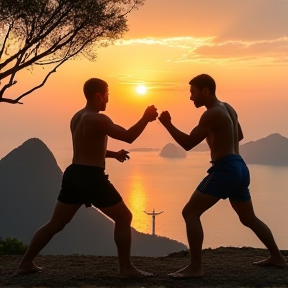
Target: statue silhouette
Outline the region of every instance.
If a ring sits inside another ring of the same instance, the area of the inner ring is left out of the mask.
[[[152,235],[155,235],[155,216],[156,216],[164,212],[164,211],[159,212],[155,212],[155,211],[154,207],[152,212],[150,212],[142,211],[148,215],[152,215]]]

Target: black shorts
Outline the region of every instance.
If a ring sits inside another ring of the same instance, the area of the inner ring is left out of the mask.
[[[104,168],[99,167],[95,166],[89,166],[76,164],[72,164],[67,167],[63,174],[61,190],[57,199],[61,202],[67,204],[85,204],[86,207],[90,207],[92,205],[98,208],[103,208],[112,206],[122,201],[122,197],[108,179],[108,175],[104,174]]]

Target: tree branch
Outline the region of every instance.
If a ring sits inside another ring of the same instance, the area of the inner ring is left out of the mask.
[[[48,36],[61,22],[67,15],[71,10],[72,8],[72,4],[63,14],[60,14],[60,17],[55,21],[53,25],[52,25],[42,34],[41,34],[44,30],[44,26],[45,27],[49,25],[47,24],[51,22],[54,17],[52,19],[52,16],[55,16],[57,11],[57,9],[49,19],[52,20],[42,25],[43,28],[41,29],[40,30],[38,34],[34,39],[29,42],[25,41],[25,44],[23,48],[21,49],[19,49],[19,51],[2,63],[0,65],[0,70],[2,69],[11,62],[16,59],[19,55],[20,54],[27,51],[30,48],[36,43]],[[2,79],[1,77],[0,75],[0,79]],[[4,78],[8,76],[3,77]],[[59,6],[58,9],[59,11]]]
[[[0,61],[4,52],[7,41],[9,37],[9,35],[13,27],[14,23],[14,22],[13,20],[11,24],[10,24],[4,40],[2,44],[2,47],[0,51]]]
[[[22,60],[23,56],[24,55],[19,55],[19,58],[18,58],[14,67],[15,68],[15,72],[14,70],[10,75],[9,83],[5,85],[4,86],[0,91],[0,99],[2,98],[6,90],[12,86],[13,85],[17,83],[17,81],[14,81],[15,76],[19,68],[19,66]]]
[[[35,56],[28,61],[24,63],[23,63],[17,67],[15,67],[15,66],[7,70],[2,73],[0,73],[0,79],[3,79],[7,77],[12,73],[15,71],[17,72],[29,66],[40,59],[45,57],[56,52],[61,49],[70,42],[74,39],[77,34],[82,28],[82,27],[78,28],[74,30],[72,35],[61,44],[59,44],[63,39],[71,33],[72,32],[70,32],[63,37],[59,39],[56,43],[47,50],[44,52],[40,54]]]
[[[51,74],[56,72],[58,67],[61,66],[61,65],[72,57],[76,55],[84,49],[87,44],[89,44],[90,40],[89,40],[85,42],[80,48],[70,55],[69,54],[69,48],[68,50],[63,58],[60,63],[53,68],[46,76],[42,82],[38,85],[34,87],[15,99],[0,98],[0,102],[4,102],[12,104],[22,104],[24,103],[18,101],[20,100],[27,95],[40,88],[44,85],[50,76]],[[6,89],[9,88],[8,86]],[[3,90],[2,88],[1,92]]]
[[[19,102],[15,100],[6,98],[0,98],[0,102],[8,103],[13,104],[24,104],[21,102]]]
[[[127,15],[136,7],[138,7],[135,5],[137,5],[135,1],[134,2],[134,3],[130,9],[125,13],[121,15],[121,17],[125,17]]]
[[[17,81],[12,82],[12,84],[9,80],[9,83],[3,86],[3,87],[0,91],[0,103],[2,98],[3,100],[2,96],[3,96],[5,91],[9,88],[17,83]]]

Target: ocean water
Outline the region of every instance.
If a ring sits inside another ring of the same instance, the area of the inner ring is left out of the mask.
[[[159,156],[159,151],[143,152],[136,151],[129,154],[131,159],[122,163],[114,159],[106,159],[106,173],[109,174],[109,179],[121,194],[126,204],[133,213],[132,225],[137,231],[152,234],[152,216],[147,215],[144,211],[151,213],[154,208],[156,212],[164,212],[155,217],[155,233],[181,242],[188,245],[184,221],[182,217],[182,209],[189,199],[210,166],[210,152],[188,152],[186,158],[164,158]],[[288,249],[287,221],[288,217],[288,184],[287,179],[288,167],[282,167],[262,165],[248,165],[251,176],[250,190],[256,215],[269,226],[280,249]],[[265,248],[251,230],[241,224],[236,214],[230,205],[229,200],[220,200],[217,204],[204,213],[201,217],[204,234],[203,248],[215,248],[224,246]],[[60,159],[59,165],[62,169],[70,163],[69,159]]]

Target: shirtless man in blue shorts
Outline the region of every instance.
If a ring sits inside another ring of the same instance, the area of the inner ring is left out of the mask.
[[[186,226],[191,258],[190,264],[184,268],[176,272],[168,274],[172,278],[195,278],[203,276],[202,263],[202,255],[203,231],[200,219],[201,215],[215,204],[221,199],[229,198],[231,205],[239,217],[241,223],[251,229],[268,249],[270,253],[270,257],[262,261],[253,263],[256,265],[263,266],[275,266],[281,268],[287,267],[287,261],[280,252],[276,244],[270,229],[260,220],[254,214],[253,207],[249,191],[250,176],[249,171],[245,163],[239,154],[239,143],[243,138],[241,127],[235,110],[228,104],[218,100],[215,94],[216,88],[216,84],[213,78],[206,74],[202,74],[195,77],[189,82],[191,95],[190,100],[192,100],[196,108],[205,106],[207,110],[203,113],[197,126],[191,132],[189,136],[176,128],[171,122],[171,117],[168,111],[163,111],[159,117],[160,121],[177,143],[187,151],[191,149],[206,139],[211,151],[211,160],[212,165],[207,172],[208,174],[199,185],[182,211]]]
[[[114,158],[121,162],[129,159],[128,152],[124,150],[116,152],[107,150],[107,144],[108,136],[115,139],[129,143],[131,143],[139,137],[149,122],[155,121],[158,115],[157,110],[153,105],[148,107],[145,111],[141,119],[133,126],[127,130],[120,126],[115,124],[107,115],[98,112],[105,111],[109,96],[108,85],[105,81],[97,78],[92,78],[85,82],[83,90],[87,102],[86,106],[75,114],[72,118],[70,125],[73,147],[73,157],[72,164],[67,167],[63,175],[62,185],[51,220],[36,231],[26,252],[22,259],[18,268],[15,274],[23,274],[41,271],[41,268],[34,264],[34,259],[39,252],[44,248],[55,234],[59,232],[70,222],[77,211],[84,203],[87,208],[92,205],[96,207],[115,222],[114,237],[118,252],[120,278],[134,278],[152,276],[152,274],[138,269],[130,262],[131,234],[131,228],[132,214],[123,201],[121,196],[108,179],[108,175],[104,173],[105,165],[105,157]]]

